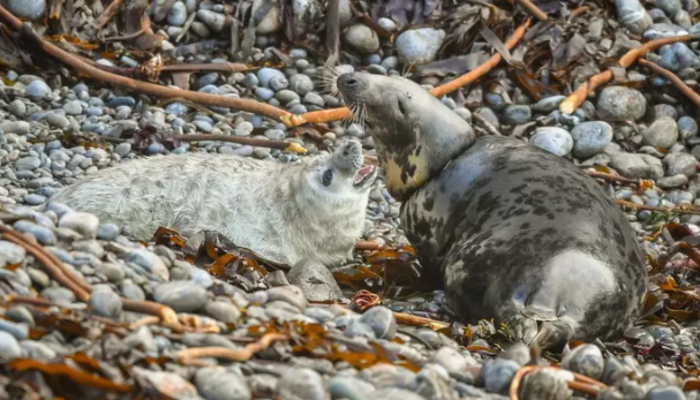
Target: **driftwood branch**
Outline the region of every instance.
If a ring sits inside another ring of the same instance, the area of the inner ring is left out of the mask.
[[[496,53],[487,61],[475,69],[445,84],[432,89],[431,93],[437,97],[453,92],[461,87],[474,81],[484,75],[498,64],[502,59],[501,54]],[[344,119],[350,116],[350,110],[347,106],[333,109],[310,112],[299,116],[283,117],[283,122],[288,126],[298,126],[307,123],[318,123],[336,121]],[[510,50],[518,43],[531,23],[529,19],[519,27],[508,40],[505,44],[506,48]]]
[[[581,105],[588,95],[598,87],[613,80],[613,74],[611,70],[607,70],[603,72],[593,76],[587,81],[582,83],[576,90],[561,103],[559,109],[562,113],[571,114]],[[648,52],[667,44],[688,41],[697,37],[694,35],[684,35],[680,36],[670,37],[653,40],[643,44],[642,46],[635,48],[626,53],[618,62],[619,67],[626,69],[642,56]]]
[[[234,98],[190,91],[182,90],[140,81],[107,72],[88,64],[79,58],[63,50],[40,37],[29,26],[24,24],[5,8],[0,5],[0,18],[19,31],[26,32],[35,36],[37,45],[45,52],[78,71],[92,78],[118,86],[126,87],[135,91],[162,97],[181,97],[198,103],[212,106],[225,107],[267,116],[279,121],[285,116],[288,120],[292,114],[267,104],[251,100]]]
[[[683,82],[677,75],[670,71],[661,67],[653,62],[640,58],[638,61],[641,65],[648,68],[657,74],[669,80],[678,90],[698,107],[700,108],[700,96]]]
[[[546,14],[541,10],[534,4],[528,0],[515,0],[521,5],[528,10],[528,12],[534,16],[540,21],[545,21],[548,19]]]

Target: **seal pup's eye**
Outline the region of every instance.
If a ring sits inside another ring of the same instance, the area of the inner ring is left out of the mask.
[[[329,169],[325,171],[323,175],[323,184],[324,186],[328,186],[332,183],[331,182],[333,175],[333,171],[330,169]]]

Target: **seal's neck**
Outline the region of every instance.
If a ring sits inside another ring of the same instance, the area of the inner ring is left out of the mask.
[[[384,126],[384,131],[373,135],[384,140],[375,140],[378,157],[384,173],[384,180],[390,194],[399,201],[405,200],[447,166],[449,162],[468,149],[474,141],[474,133],[471,125],[437,99],[431,96],[428,108],[410,116],[409,121],[399,121],[393,126],[378,122],[377,127]]]

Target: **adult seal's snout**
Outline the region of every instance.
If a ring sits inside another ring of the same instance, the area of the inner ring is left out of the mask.
[[[338,79],[339,91],[357,107],[362,107],[368,132],[372,135],[387,186],[392,196],[402,201],[400,218],[405,232],[428,276],[445,289],[446,306],[466,322],[494,318],[507,324],[514,335],[529,344],[552,348],[570,339],[589,340],[610,340],[622,333],[635,319],[647,286],[646,265],[632,229],[624,215],[596,182],[569,162],[546,151],[513,138],[492,136],[475,139],[471,126],[418,84],[405,78],[346,73]]]

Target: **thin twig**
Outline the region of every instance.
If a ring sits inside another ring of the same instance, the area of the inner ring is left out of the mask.
[[[127,77],[109,73],[86,63],[77,57],[48,42],[36,34],[30,25],[25,25],[4,7],[0,6],[0,18],[19,31],[28,33],[36,37],[37,45],[50,55],[91,78],[119,86],[123,86],[139,92],[164,97],[181,97],[206,105],[230,108],[267,116],[276,120],[296,120],[290,113],[267,104],[251,100],[214,95],[205,93],[182,90],[135,80]]]
[[[430,91],[434,96],[439,97],[452,92],[476,80],[487,73],[501,61],[502,57],[500,53],[496,53],[486,62],[475,69],[453,80],[435,88]],[[299,116],[295,115],[282,118],[282,122],[291,127],[301,125],[307,123],[321,123],[342,120],[349,117],[351,113],[348,107],[337,108],[306,113]],[[510,51],[520,40],[532,21],[528,18],[513,34],[505,43],[506,48]]]
[[[586,171],[587,175],[588,175],[594,178],[598,178],[616,182],[630,184],[634,184],[639,186],[643,186],[646,182],[650,182],[652,181],[641,179],[635,179],[623,177],[624,176],[610,174],[596,171]]]
[[[528,10],[528,12],[534,16],[539,20],[541,21],[545,21],[548,19],[546,14],[535,5],[528,0],[515,0]]]
[[[698,107],[700,108],[700,96],[683,82],[677,75],[670,71],[657,65],[656,63],[640,58],[638,61],[641,65],[650,69],[654,72],[669,80],[677,89]]]
[[[95,21],[96,29],[101,30],[117,13],[121,4],[122,0],[114,0]]]
[[[607,70],[603,72],[593,76],[583,83],[569,96],[561,103],[559,109],[562,113],[571,114],[581,105],[588,95],[598,87],[613,80],[613,74],[611,70]],[[688,41],[696,37],[693,35],[680,35],[682,36],[667,37],[654,40],[645,43],[639,47],[631,49],[618,61],[618,66],[625,69],[632,65],[635,61],[648,52],[664,45],[669,44]]]
[[[193,359],[204,357],[211,357],[240,362],[244,362],[250,359],[255,354],[268,348],[272,343],[289,339],[286,335],[277,333],[270,333],[265,335],[258,341],[247,345],[242,349],[233,349],[225,347],[207,347],[191,348],[180,351],[174,356],[181,364],[187,364]]]

